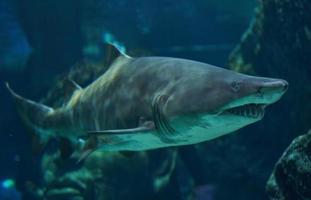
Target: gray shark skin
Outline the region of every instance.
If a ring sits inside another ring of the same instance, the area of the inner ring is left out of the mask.
[[[63,107],[54,109],[26,99],[18,95],[7,85],[16,102],[18,110],[24,122],[36,132],[41,141],[47,141],[52,137],[65,137],[74,142],[83,137],[84,149],[87,154],[97,149],[109,151],[117,151],[126,150],[135,151],[153,149],[164,147],[193,144],[213,139],[232,132],[262,119],[264,115],[264,110],[266,106],[278,101],[287,89],[288,84],[285,80],[246,75],[200,62],[177,58],[159,57],[148,57],[132,58],[120,53],[106,72],[91,84],[83,89],[73,82],[72,83],[76,89],[71,98]]]

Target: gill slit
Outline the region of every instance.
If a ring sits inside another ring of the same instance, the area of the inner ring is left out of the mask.
[[[163,95],[160,95],[155,98],[152,108],[154,121],[155,123],[155,127],[159,135],[159,137],[162,141],[166,143],[170,143],[174,142],[173,138],[172,137],[177,133],[175,129],[172,127],[170,125],[168,121],[164,115],[163,110],[163,103],[165,99],[163,99],[167,96]]]

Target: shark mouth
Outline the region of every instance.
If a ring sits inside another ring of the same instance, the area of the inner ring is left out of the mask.
[[[252,118],[256,119],[261,118],[264,116],[264,109],[266,106],[266,104],[245,104],[243,105],[227,109],[223,112],[223,114],[227,114],[240,116],[243,117]]]

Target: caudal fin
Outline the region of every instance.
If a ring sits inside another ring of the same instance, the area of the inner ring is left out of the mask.
[[[13,97],[14,100],[16,105],[17,110],[22,120],[30,131],[32,136],[34,148],[43,148],[50,138],[50,136],[46,130],[49,127],[46,127],[46,123],[45,123],[48,116],[54,112],[53,108],[44,105],[27,99],[22,97],[14,92],[10,87],[8,83],[6,83],[6,86],[9,91]]]

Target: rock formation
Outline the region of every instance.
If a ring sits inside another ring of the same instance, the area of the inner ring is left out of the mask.
[[[298,137],[293,141],[283,154],[277,163],[272,174],[268,180],[266,189],[269,196],[271,200],[307,200],[311,199],[311,130],[309,133]]]

